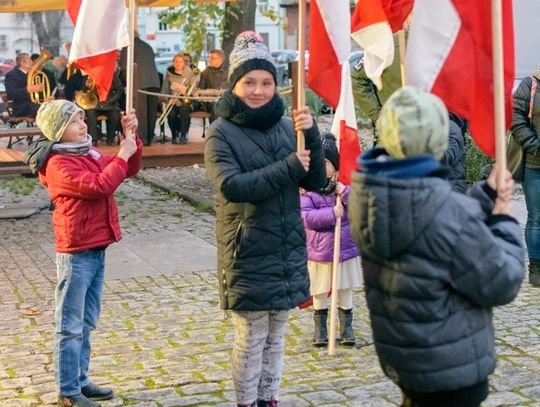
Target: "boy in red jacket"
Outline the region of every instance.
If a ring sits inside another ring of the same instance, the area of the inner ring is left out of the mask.
[[[112,243],[120,240],[121,235],[117,209],[113,194],[125,178],[136,175],[141,166],[142,144],[136,135],[137,121],[134,111],[122,118],[122,125],[125,137],[116,156],[104,155],[94,148],[84,120],[84,111],[73,103],[65,100],[54,100],[43,104],[37,113],[36,122],[46,138],[31,144],[26,154],[26,161],[34,172],[38,172],[40,182],[47,188],[55,208],[52,217],[55,235],[57,272],[54,355],[55,373],[59,394],[58,405],[76,407],[100,407],[94,400],[106,400],[113,397],[113,390],[99,387],[90,381],[88,374],[91,349],[90,332],[95,329],[100,312],[104,275],[105,249]]]

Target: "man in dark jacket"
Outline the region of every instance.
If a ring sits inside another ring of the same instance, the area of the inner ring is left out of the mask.
[[[29,70],[32,65],[32,61],[28,53],[19,53],[16,57],[16,68],[6,74],[5,79],[5,85],[7,97],[11,102],[12,113],[14,117],[35,117],[39,108],[39,105],[31,101],[29,94],[33,92],[39,92],[43,90],[43,84],[37,84],[27,85],[27,75]]]
[[[215,49],[210,51],[209,56],[209,65],[200,75],[200,80],[198,85],[199,89],[196,94],[200,96],[204,95],[209,96],[219,96],[227,87],[227,70],[224,65],[224,52],[221,50]],[[216,118],[214,111],[215,103],[211,102],[201,102],[201,108],[210,114],[210,123],[212,123]]]
[[[134,43],[134,62],[137,66],[136,82],[134,84],[134,93],[139,89],[154,92],[159,92],[160,88],[160,83],[155,61],[155,54],[151,46],[142,40],[136,32]],[[137,103],[135,107],[139,123],[139,134],[145,145],[150,145],[154,137],[155,125],[157,119],[158,101],[157,96],[154,96],[137,93],[136,98]],[[123,72],[122,78],[125,83],[125,74],[127,55],[127,48],[124,48],[121,53],[120,60],[120,66]]]
[[[453,191],[442,175],[440,159],[448,144],[448,114],[441,100],[435,96],[406,86],[392,95],[382,109],[378,124],[383,148],[369,150],[360,157],[361,172],[353,174],[352,192],[349,201],[349,213],[353,234],[362,254],[365,288],[375,346],[382,369],[403,391],[404,406],[423,407],[478,407],[488,394],[488,377],[495,369],[496,361],[492,307],[512,302],[520,287],[525,269],[520,226],[511,213],[513,179],[507,170],[502,185],[496,185],[495,170],[485,182],[475,185],[467,195]]]

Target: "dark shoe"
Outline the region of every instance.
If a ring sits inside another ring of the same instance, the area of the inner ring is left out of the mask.
[[[187,144],[188,140],[186,135],[181,135],[179,140],[179,144]]]
[[[107,400],[112,399],[114,395],[113,390],[109,388],[99,387],[93,383],[89,383],[89,384],[81,388],[81,393],[88,398],[94,400]]]
[[[540,259],[529,259],[529,282],[532,286],[539,287],[540,287]]]
[[[320,310],[314,310],[314,334],[312,342],[314,346],[319,347],[323,347],[328,345],[327,320],[328,313],[328,309],[324,309]]]
[[[116,143],[114,139],[107,139],[106,142],[107,145],[111,146],[116,144]]]
[[[82,394],[77,395],[67,396],[59,396],[58,403],[57,405],[60,407],[100,407],[102,405],[89,399]]]
[[[263,400],[258,400],[257,403],[257,407],[278,407],[279,405],[279,404],[278,400],[277,400],[272,397],[273,398],[269,401]]]
[[[353,318],[352,309],[345,310],[338,307],[339,314],[340,330],[340,344],[347,346],[354,346],[356,342],[355,343],[355,338],[352,326],[352,322]]]

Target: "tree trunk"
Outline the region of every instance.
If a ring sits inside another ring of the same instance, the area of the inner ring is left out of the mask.
[[[239,3],[235,2],[227,2],[225,6],[225,21],[223,31],[222,49],[227,57],[229,55],[233,48],[235,38],[240,33],[247,30],[254,30],[255,24],[256,0],[245,0]],[[227,62],[228,64],[228,58],[226,58]]]
[[[62,10],[55,12],[41,12],[29,13],[36,33],[38,38],[39,45],[49,50],[53,55],[57,56],[61,45],[60,34],[60,27],[65,14]]]

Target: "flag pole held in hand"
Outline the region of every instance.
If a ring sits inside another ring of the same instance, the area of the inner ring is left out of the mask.
[[[298,35],[298,54],[299,52],[297,70],[297,103],[296,108],[297,110],[301,108],[305,105],[305,40],[306,18],[306,0],[299,0]],[[305,149],[305,139],[303,130],[297,130],[297,151],[301,151]]]

